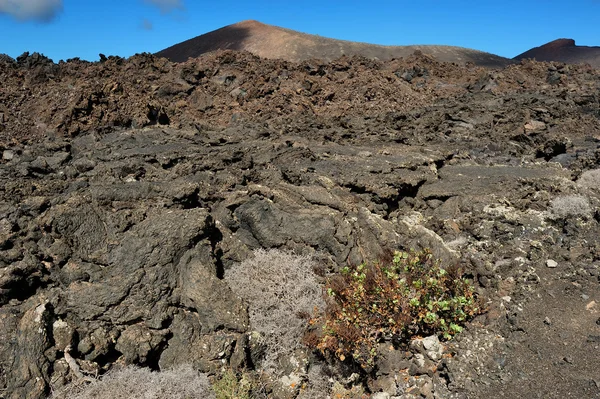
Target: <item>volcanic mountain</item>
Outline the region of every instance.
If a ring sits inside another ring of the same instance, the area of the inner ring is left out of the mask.
[[[158,52],[157,56],[165,57],[174,62],[182,62],[209,52],[222,49],[245,50],[264,58],[285,60],[299,62],[309,59],[320,59],[327,62],[345,55],[351,56],[356,55],[383,60],[406,57],[418,50],[441,61],[463,64],[470,62],[482,66],[497,68],[503,67],[515,61],[489,53],[465,48],[451,46],[431,45],[387,46],[338,40],[303,33],[250,20],[227,26],[180,43]]]
[[[554,61],[573,64],[576,63],[588,63],[594,67],[600,68],[600,46],[578,46],[573,39],[558,39],[541,46],[533,48],[515,57],[514,60],[531,59],[535,59],[538,61]]]

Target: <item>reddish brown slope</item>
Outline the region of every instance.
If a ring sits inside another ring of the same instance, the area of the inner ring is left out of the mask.
[[[264,58],[285,60],[299,62],[313,58],[329,61],[345,55],[357,55],[384,60],[406,57],[419,50],[428,55],[435,57],[438,61],[453,62],[460,64],[471,62],[481,66],[497,68],[513,63],[509,59],[483,52],[459,47],[430,45],[394,46],[385,46],[345,41],[321,37],[265,24],[255,21],[243,21],[205,34],[183,42],[163,50],[155,54],[177,62],[182,62],[209,52],[222,49],[245,50]]]
[[[574,39],[559,39],[529,50],[515,57],[514,60],[530,59],[534,59],[538,61],[554,61],[566,63],[587,63],[597,68],[600,68],[600,47],[596,46],[576,46]]]

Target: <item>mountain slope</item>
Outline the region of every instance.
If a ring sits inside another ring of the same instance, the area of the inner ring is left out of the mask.
[[[594,67],[600,68],[600,47],[596,46],[576,46],[574,39],[559,39],[537,47],[533,48],[515,57],[514,60],[531,59],[535,59],[538,61],[554,61],[566,63],[588,63]]]
[[[397,46],[385,46],[345,41],[321,37],[261,23],[257,21],[244,21],[239,23],[227,26],[180,43],[158,52],[156,55],[167,58],[172,61],[181,62],[197,57],[205,53],[221,49],[245,50],[264,58],[281,59],[298,62],[313,58],[328,61],[338,58],[344,55],[357,55],[384,60],[409,56],[418,50],[441,61],[463,64],[471,62],[477,65],[495,68],[503,67],[515,61],[486,52],[451,46],[425,45]]]

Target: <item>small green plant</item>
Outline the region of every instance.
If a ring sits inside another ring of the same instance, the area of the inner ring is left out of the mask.
[[[216,399],[255,399],[266,398],[267,396],[265,387],[259,376],[254,373],[248,372],[243,372],[237,373],[233,370],[229,368],[223,370],[219,376],[213,381],[212,388],[216,396]]]
[[[248,378],[241,377],[240,379],[233,370],[227,368],[220,376],[220,378],[213,383],[213,389],[216,395],[216,399],[251,399],[251,384]]]
[[[418,252],[395,252],[393,258],[386,262],[364,263],[354,267],[344,267],[339,274],[329,279],[325,289],[329,303],[324,313],[312,319],[310,323],[322,325],[323,330],[318,339],[313,338],[304,340],[325,354],[332,353],[343,361],[350,356],[363,366],[372,366],[377,354],[377,343],[384,339],[400,341],[415,335],[425,335],[438,334],[447,339],[460,332],[464,323],[475,315],[481,312],[481,306],[474,294],[474,287],[459,267],[442,268],[429,250]]]
[[[332,388],[332,392],[330,396],[333,399],[366,399],[370,396],[366,394],[361,386],[353,386],[348,389],[341,385],[340,383],[336,382]]]

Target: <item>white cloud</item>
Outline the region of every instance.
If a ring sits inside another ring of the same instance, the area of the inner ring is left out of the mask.
[[[63,8],[63,0],[0,0],[0,14],[7,14],[18,20],[22,21],[33,20],[43,22],[50,22]]]
[[[161,12],[166,13],[167,13],[176,9],[184,10],[183,0],[144,0],[146,3],[154,5],[160,8]]]

